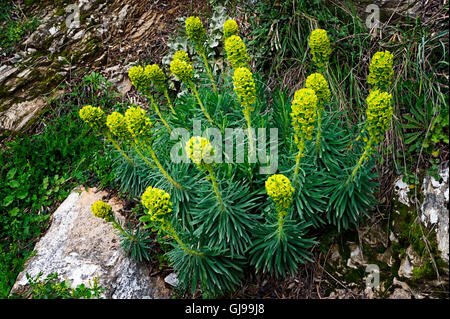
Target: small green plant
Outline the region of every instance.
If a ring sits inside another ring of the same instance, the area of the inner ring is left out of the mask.
[[[39,21],[35,18],[23,21],[17,21],[11,20],[7,21],[5,25],[0,29],[0,47],[5,53],[9,53],[13,51],[13,47],[26,35],[34,31],[38,27]]]
[[[52,103],[52,107],[43,114],[41,133],[34,135],[19,135],[11,142],[4,143],[0,155],[0,298],[7,297],[12,286],[25,261],[32,252],[35,241],[47,227],[50,215],[76,185],[83,184],[87,186],[93,184],[110,187],[115,184],[116,176],[113,169],[118,154],[89,133],[91,129],[82,125],[78,115],[78,103],[97,103],[106,109],[121,110],[121,105],[117,99],[117,95],[109,89],[110,85],[103,83],[97,91],[91,96],[92,86],[84,80],[67,89],[68,92]]]
[[[408,153],[415,151],[421,151],[421,149],[428,150],[430,146],[431,137],[432,133],[431,128],[433,121],[434,105],[430,102],[426,102],[424,97],[420,97],[417,101],[415,105],[411,105],[410,114],[404,114],[403,117],[407,122],[401,126],[404,132],[404,142],[408,148]]]
[[[93,281],[89,280],[89,286],[81,284],[72,289],[70,282],[66,280],[60,282],[58,273],[52,273],[46,276],[46,278],[42,278],[43,274],[41,271],[37,276],[33,278],[27,272],[26,276],[28,280],[29,288],[28,292],[19,297],[21,298],[34,299],[101,299],[102,295],[105,291],[104,287],[99,286],[98,278],[93,278]]]
[[[437,115],[433,119],[430,129],[431,133],[429,139],[433,144],[437,144],[442,142],[448,144],[449,144],[449,108],[441,107],[438,111]]]

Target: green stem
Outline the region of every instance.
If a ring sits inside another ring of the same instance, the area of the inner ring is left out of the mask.
[[[170,134],[172,131],[170,127],[164,119],[153,97],[151,94],[148,94],[148,95],[155,110],[158,115],[163,123],[166,127],[168,130]]]
[[[119,230],[122,234],[124,234],[131,240],[135,242],[137,242],[137,239],[135,237],[131,235],[123,229],[121,225],[113,218],[111,222],[115,225],[115,228]]]
[[[181,190],[182,188],[182,186],[177,183],[164,169],[160,163],[156,155],[151,147],[152,146],[147,145],[147,147],[155,163],[160,171],[170,183],[172,183],[177,189]]]
[[[284,221],[285,223],[285,218],[287,214],[286,212],[278,209],[276,209],[280,211],[278,211],[278,226],[277,230],[278,238],[280,239],[283,231]]]
[[[244,116],[247,122],[248,129],[249,147],[249,153],[251,154],[250,157],[252,157],[253,156],[255,151],[253,143],[253,137],[251,129],[251,123],[250,110],[249,106],[245,106],[247,107],[244,107]]]
[[[213,76],[211,70],[210,70],[208,62],[204,48],[199,50],[201,51],[201,53],[206,69],[207,72],[210,78],[212,86],[213,86],[214,93],[217,94],[217,90]]]
[[[366,159],[369,155],[370,150],[372,145],[374,141],[372,138],[370,138],[368,143],[365,148],[364,152],[361,156],[357,164],[353,170],[350,179],[350,181],[353,181],[355,175],[358,170],[362,165]],[[345,183],[348,184],[348,183],[349,182]]]
[[[137,144],[136,142],[132,142],[131,144],[132,146],[138,154],[144,161],[148,166],[149,164],[149,167],[154,168],[156,167],[142,154],[142,153],[139,149],[136,144]]]
[[[113,145],[122,155],[131,165],[133,165],[132,161],[124,152],[116,141],[115,141],[110,132],[107,132],[106,134],[107,140],[111,142]]]
[[[169,107],[170,107],[173,114],[175,114],[175,111],[170,98],[168,92],[167,88],[164,88],[164,94],[168,102]]]
[[[223,204],[219,189],[212,167],[209,165],[207,165],[206,169],[208,170],[212,184],[218,200],[219,205],[223,208]]]
[[[318,129],[316,139],[316,153],[319,153],[319,151],[321,140],[321,118],[322,120],[321,114],[322,110],[320,109],[318,109],[317,113],[317,117]]]
[[[297,184],[297,178],[300,166],[301,158],[303,154],[305,147],[304,139],[303,138],[300,140],[299,147],[299,152],[297,153],[296,160],[296,165],[294,171],[294,178],[293,176],[294,188],[295,188]]]
[[[165,227],[166,227],[168,233],[170,233],[173,238],[174,239],[175,239],[182,249],[188,253],[188,254],[200,256],[204,254],[202,253],[188,248],[180,238],[173,227],[170,222],[166,221],[165,223]]]
[[[208,113],[202,102],[200,98],[197,90],[193,82],[191,81],[189,81],[189,83],[200,106],[205,115],[210,122],[212,124],[213,124],[213,120],[212,119]]]

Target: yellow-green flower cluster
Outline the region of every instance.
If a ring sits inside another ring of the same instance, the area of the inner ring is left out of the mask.
[[[108,222],[112,220],[113,216],[112,207],[108,204],[102,201],[96,201],[91,207],[94,216],[103,219]]]
[[[150,80],[147,74],[142,66],[134,66],[129,70],[128,74],[131,81],[134,87],[139,91],[145,94],[149,92],[150,88]]]
[[[126,140],[130,138],[130,133],[128,130],[127,124],[124,116],[118,112],[114,112],[107,116],[106,124],[110,130],[112,134],[121,139]]]
[[[292,196],[294,189],[291,184],[290,180],[282,174],[274,174],[267,179],[265,183],[266,193],[267,191],[268,196],[272,198],[276,205],[278,209],[284,210],[288,209],[292,201]]]
[[[227,57],[233,69],[237,69],[237,68],[246,66],[248,64],[248,60],[247,51],[244,43],[241,38],[237,35],[231,35],[230,37],[226,38],[225,43],[225,49],[227,53]]]
[[[207,138],[197,136],[193,136],[186,144],[185,149],[186,153],[189,157],[196,165],[200,167],[204,167],[209,164],[213,162],[214,156],[214,150],[210,142]]]
[[[330,42],[326,31],[322,29],[315,29],[311,34],[309,40],[309,45],[313,57],[312,59],[318,68],[324,67],[328,61],[331,53]]]
[[[173,60],[180,60],[190,64],[191,62],[191,61],[187,52],[183,50],[177,50],[173,56]]]
[[[125,111],[125,119],[129,133],[135,138],[143,137],[143,138],[147,137],[151,135],[151,126],[152,124],[150,120],[146,115],[145,111],[139,107],[131,107]]]
[[[393,70],[393,55],[388,51],[380,52],[376,52],[372,58],[371,63],[369,69],[369,73],[367,81],[375,89],[387,90],[392,83],[394,71]]]
[[[226,20],[223,27],[223,33],[225,38],[227,38],[233,35],[237,35],[239,30],[239,29],[238,25],[236,21],[232,19],[228,19],[230,20]]]
[[[235,70],[233,77],[234,90],[238,97],[240,102],[243,107],[250,107],[256,100],[256,89],[254,80],[251,72],[248,68],[244,67],[240,67]]]
[[[190,40],[195,44],[196,48],[200,48],[203,44],[206,38],[206,33],[200,18],[192,16],[186,19],[185,24],[186,32]]]
[[[295,92],[294,99],[291,107],[292,111],[291,115],[292,119],[292,124],[296,133],[295,137],[297,142],[297,138],[311,140],[314,129],[314,122],[316,117],[316,113],[318,100],[314,90],[308,88],[304,88],[299,90]]]
[[[156,221],[163,222],[169,213],[172,212],[172,204],[170,200],[170,195],[163,190],[149,186],[145,191],[141,197],[142,204],[148,209],[148,212],[152,221]]]
[[[145,71],[146,75],[155,86],[156,87],[161,89],[165,87],[165,82],[166,78],[164,73],[160,67],[156,64],[152,64],[154,65],[148,65],[145,67]]]
[[[193,68],[190,60],[186,52],[182,50],[176,52],[170,64],[170,69],[171,71],[180,81],[187,82],[193,78]]]
[[[368,132],[370,137],[374,139],[376,143],[383,140],[385,132],[389,128],[391,121],[393,113],[393,109],[391,105],[392,99],[392,95],[386,92],[382,92],[379,90],[372,90],[367,99],[366,122]]]
[[[306,80],[305,87],[314,90],[318,100],[318,105],[322,108],[324,104],[324,103],[328,103],[330,100],[330,91],[329,86],[322,74],[318,73],[314,73],[310,75],[309,75],[307,79]]]
[[[106,116],[104,112],[101,108],[97,107],[94,107],[90,105],[86,105],[79,111],[79,115],[81,119],[95,129],[101,130],[105,127],[106,123]]]

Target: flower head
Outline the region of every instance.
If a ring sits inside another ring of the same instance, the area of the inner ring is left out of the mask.
[[[277,207],[283,210],[288,209],[291,203],[294,190],[289,179],[285,176],[281,174],[274,174],[267,179],[265,183],[266,193],[267,191],[268,196],[272,198],[275,203]]]
[[[164,88],[166,78],[164,73],[160,67],[156,64],[152,64],[154,65],[148,65],[145,67],[145,71],[146,75],[155,86],[156,87],[160,88]]]
[[[147,137],[151,135],[151,127],[152,123],[148,117],[146,117],[145,111],[139,107],[131,107],[125,111],[125,119],[129,133],[135,138],[142,137]]]
[[[183,50],[179,50],[175,52],[172,59],[175,60],[181,60],[185,62],[190,64],[191,62],[191,61],[187,52]]]
[[[92,127],[92,128],[100,130],[104,128],[106,124],[106,116],[104,112],[101,108],[97,107],[94,107],[90,105],[86,105],[79,111],[79,115],[81,119]]]
[[[310,75],[309,75],[307,79],[306,80],[305,87],[308,88],[313,89],[318,99],[318,103],[319,107],[323,107],[324,103],[328,103],[330,100],[330,91],[329,86],[327,82],[323,76],[319,73],[314,73]]]
[[[231,65],[234,69],[248,65],[248,60],[247,51],[244,43],[241,38],[237,35],[232,35],[225,39],[225,49],[227,53],[227,57]]]
[[[114,112],[107,116],[106,123],[112,134],[123,140],[129,139],[130,135],[125,118],[123,115],[117,112]]]
[[[163,190],[149,186],[141,196],[141,200],[144,207],[148,209],[148,213],[151,217],[151,221],[158,221],[162,222],[172,210],[172,204],[170,200],[170,195]]]
[[[191,80],[193,77],[193,68],[191,63],[180,59],[176,59],[174,58],[170,64],[170,69],[173,74],[181,81],[185,82]]]
[[[147,73],[145,71],[142,66],[134,66],[129,70],[128,74],[131,81],[134,87],[139,91],[145,94],[146,93],[150,90],[150,80]]]
[[[228,19],[230,20],[226,20],[223,27],[223,33],[225,38],[227,38],[233,35],[237,35],[239,30],[239,29],[238,25],[236,21],[232,19]]]
[[[203,137],[194,136],[186,143],[185,150],[190,159],[199,167],[204,167],[209,164],[213,162],[214,156],[214,150],[209,140]]]
[[[329,59],[331,53],[330,42],[326,31],[322,29],[315,29],[311,34],[309,40],[309,46],[311,50],[313,57],[312,59],[318,68],[325,66]]]
[[[235,70],[233,77],[234,90],[238,97],[240,102],[243,107],[250,107],[256,100],[256,92],[255,83],[251,72],[248,68],[244,67],[240,67]]]
[[[393,113],[393,109],[391,105],[392,95],[386,92],[382,92],[379,90],[372,90],[369,95],[367,99],[366,122],[367,126],[367,130],[372,139],[373,137],[377,143],[383,139],[386,131],[390,125]]]
[[[92,212],[95,217],[101,218],[108,222],[112,220],[113,216],[112,207],[108,204],[102,201],[96,201],[91,207]]]
[[[375,53],[371,60],[371,63],[369,69],[369,73],[367,81],[374,89],[378,89],[387,90],[392,83],[394,71],[393,70],[393,55],[388,51],[380,51]]]
[[[316,113],[317,105],[318,100],[314,90],[308,88],[304,88],[299,90],[295,92],[294,97],[291,108],[292,110],[291,116],[294,129],[296,133],[296,137],[301,137],[304,139],[312,139],[312,136],[314,128],[314,122],[316,117]]]
[[[200,18],[192,16],[187,18],[185,22],[186,32],[190,40],[194,43],[197,48],[202,46],[206,38],[206,33]]]

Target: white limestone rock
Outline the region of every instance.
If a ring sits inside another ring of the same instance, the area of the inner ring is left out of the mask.
[[[448,265],[449,261],[449,213],[448,209],[449,193],[449,183],[448,185],[449,171],[448,162],[438,168],[438,173],[441,177],[441,181],[437,181],[434,177],[428,175],[424,178],[423,187],[424,200],[421,206],[421,222],[427,227],[435,227],[438,248],[441,253],[441,257]]]
[[[92,215],[91,207],[94,202],[103,198],[108,193],[104,192],[95,192],[95,189],[83,190],[75,189],[53,214],[50,228],[35,246],[36,254],[27,261],[24,269],[18,276],[11,293],[19,293],[25,289],[27,283],[26,272],[34,278],[39,272],[43,272],[43,278],[52,273],[57,272],[60,278],[66,278],[74,287],[82,283],[88,285],[93,278],[98,277],[99,285],[106,289],[104,297],[115,299],[169,298],[169,293],[163,285],[159,284],[157,279],[149,276],[149,268],[143,263],[137,264],[125,255],[120,244],[120,239],[111,224]],[[113,207],[117,220],[123,220],[122,216],[116,212],[122,207],[120,201],[110,200],[109,204]]]

